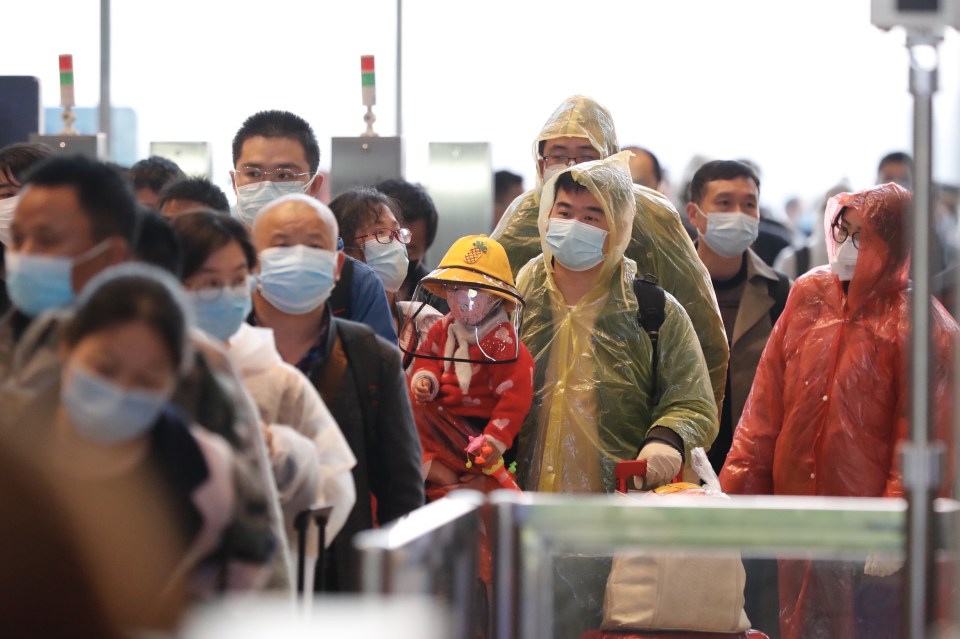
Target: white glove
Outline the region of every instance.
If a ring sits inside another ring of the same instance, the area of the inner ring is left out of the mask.
[[[682,456],[676,449],[669,445],[661,442],[651,441],[645,445],[638,455],[637,460],[647,460],[647,472],[644,485],[648,489],[667,484],[671,482],[673,478],[679,474],[682,463]]]
[[[864,568],[864,574],[868,576],[881,577],[887,577],[902,569],[904,563],[902,559],[892,558],[885,556],[871,553],[867,556]]]

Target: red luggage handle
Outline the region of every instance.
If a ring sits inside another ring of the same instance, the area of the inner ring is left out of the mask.
[[[647,460],[629,460],[618,462],[615,466],[615,471],[616,491],[624,494],[628,492],[628,485],[627,480],[638,476],[642,478],[646,477],[647,467]],[[680,474],[673,478],[673,482],[679,482],[682,478],[682,469]]]
[[[627,480],[635,476],[645,477],[647,469],[647,460],[631,460],[618,462],[615,467],[615,471],[616,491],[622,493],[628,493]]]

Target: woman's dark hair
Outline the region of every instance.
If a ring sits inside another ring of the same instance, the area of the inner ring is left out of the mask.
[[[152,267],[140,265],[135,269],[113,275],[107,275],[102,282],[92,281],[90,292],[81,296],[75,314],[66,325],[62,337],[64,343],[72,348],[89,335],[116,326],[133,322],[142,322],[155,331],[168,351],[175,369],[179,369],[186,356],[185,350],[188,337],[188,329],[186,315],[170,284],[164,282],[162,278],[170,276]]]
[[[246,259],[248,268],[252,270],[257,263],[256,252],[245,229],[241,223],[234,219],[212,211],[206,210],[184,214],[172,221],[172,228],[179,238],[182,250],[182,259],[181,280],[185,280],[197,272],[212,254],[234,242],[238,243]]]
[[[349,190],[335,198],[329,205],[338,223],[340,235],[346,248],[356,248],[354,241],[358,228],[365,225],[378,220],[382,212],[378,205],[386,206],[393,214],[402,226],[403,217],[395,200],[374,188],[362,187]]]
[[[0,171],[8,182],[18,186],[22,184],[26,174],[33,166],[53,156],[54,152],[48,145],[37,143],[14,143],[0,149]]]

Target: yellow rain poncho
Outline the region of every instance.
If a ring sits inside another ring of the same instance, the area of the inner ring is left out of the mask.
[[[698,257],[676,211],[667,198],[657,192],[638,185],[632,185],[636,213],[625,255],[635,261],[640,275],[653,274],[663,288],[675,296],[691,319],[708,365],[714,398],[719,408],[724,397],[729,348],[709,274]],[[620,151],[612,118],[604,107],[588,97],[573,96],[560,105],[550,117],[534,143],[534,159],[539,158],[541,142],[562,137],[584,137],[606,158]],[[537,224],[540,209],[542,185],[539,176],[537,186],[521,196],[510,205],[492,235],[506,250],[513,269],[517,271],[542,251]]]
[[[613,489],[613,466],[619,461],[635,458],[651,426],[667,427],[682,438],[686,454],[696,446],[708,447],[717,434],[717,411],[703,354],[688,315],[672,295],[666,295],[665,318],[659,335],[657,377],[660,399],[655,405],[652,396],[652,343],[638,325],[636,297],[632,286],[637,264],[624,256],[636,212],[634,193],[627,168],[627,152],[602,160],[581,164],[566,170],[602,204],[610,230],[608,251],[589,293],[570,308],[555,284],[550,248],[542,242],[542,255],[526,264],[518,275],[518,288],[526,303],[521,337],[535,360],[534,403],[520,433],[518,473],[523,489],[556,492],[601,492]],[[538,222],[540,236],[545,235],[554,198],[555,178],[545,184]]]

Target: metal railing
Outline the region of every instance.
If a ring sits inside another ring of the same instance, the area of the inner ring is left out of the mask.
[[[734,550],[752,558],[862,561],[871,552],[902,560],[906,537],[906,504],[905,500],[778,497],[741,497],[729,499],[683,498],[633,499],[618,495],[594,496],[554,495],[501,491],[488,496],[491,547],[493,552],[493,597],[491,637],[498,639],[534,639],[553,637],[553,584],[555,558],[578,553],[601,556],[629,550],[692,550],[706,555]],[[482,494],[467,492],[430,504],[389,527],[360,534],[355,542],[361,553],[363,589],[369,593],[434,595],[445,601],[451,614],[451,638],[468,637],[476,626],[477,551],[484,519]],[[935,545],[940,565],[955,568],[960,549],[960,501],[938,500],[935,511]]]

